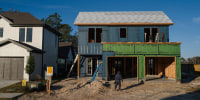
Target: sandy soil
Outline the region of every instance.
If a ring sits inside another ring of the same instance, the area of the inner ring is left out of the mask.
[[[114,91],[114,81],[106,81],[99,79],[97,79],[93,82],[89,84],[86,83],[91,79],[89,78],[80,78],[79,80],[72,78],[68,78],[52,85],[51,96],[48,95],[46,91],[40,92],[33,92],[22,96],[17,99],[22,100],[200,100],[200,77],[197,77],[197,78],[190,82],[181,84],[173,81],[155,81],[157,80],[151,81],[146,81],[145,84],[139,83],[139,85],[137,81],[132,81],[127,79],[122,83],[122,87],[120,91]]]

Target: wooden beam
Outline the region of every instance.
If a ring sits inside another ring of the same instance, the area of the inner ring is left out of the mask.
[[[175,23],[74,23],[74,25],[80,25],[78,26],[89,25],[87,26],[96,25],[100,26],[98,25],[103,26],[119,26],[123,25],[130,26],[139,26],[137,25],[142,26],[147,26],[152,25],[150,26],[155,25],[164,26],[168,25],[172,25]]]
[[[137,58],[137,80],[139,84],[138,71],[139,73],[138,69],[139,71],[138,66],[138,62],[139,64],[138,59],[138,55]]]
[[[176,57],[174,57],[175,63],[175,79],[177,83],[177,68]]]
[[[80,54],[78,54],[78,59],[77,72],[77,77],[79,80],[80,74]]]
[[[106,81],[108,81],[108,55],[106,58],[106,70],[107,68],[106,75],[107,73],[106,77]],[[102,69],[102,71],[103,71],[103,70]],[[109,69],[109,71],[110,71],[110,70]]]
[[[126,76],[126,58],[124,56],[124,73]]]
[[[132,75],[136,74],[134,73],[135,69],[134,64],[134,58],[132,56],[131,60],[132,58],[132,69],[131,67],[132,71]]]
[[[146,70],[145,65],[145,61],[146,57],[144,57],[144,62],[143,60],[144,64],[144,82],[146,82],[146,72],[145,74]]]

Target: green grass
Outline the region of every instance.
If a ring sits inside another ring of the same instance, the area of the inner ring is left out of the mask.
[[[32,92],[27,88],[29,87],[22,87],[22,83],[20,82],[18,83],[16,83],[6,87],[0,89],[0,93],[25,93]],[[53,78],[52,83],[53,84],[60,81],[64,79],[65,78]],[[42,85],[44,88],[46,84],[46,80],[39,80],[39,82],[42,82]]]
[[[12,100],[14,99],[8,98],[0,98],[0,100]]]
[[[21,85],[22,85],[21,81],[20,83],[16,83],[14,84],[0,89],[0,93],[26,93],[26,89],[27,91],[26,87],[22,87]]]

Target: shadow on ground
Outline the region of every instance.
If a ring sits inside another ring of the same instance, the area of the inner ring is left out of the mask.
[[[66,79],[65,81],[77,80],[77,78],[69,78],[71,79]]]
[[[58,90],[62,88],[63,88],[63,86],[57,85],[55,86],[51,86],[51,90]]]
[[[109,88],[111,85],[109,82],[104,82],[106,83],[102,83],[103,85],[104,86]]]
[[[162,79],[164,78],[159,77],[157,78],[152,78],[146,79],[146,81],[150,81],[155,80]]]
[[[200,90],[196,90],[196,91],[185,94],[175,96],[169,97],[162,99],[160,100],[200,100]]]
[[[126,87],[126,88],[120,90],[125,90],[130,89],[137,86],[144,84],[143,80],[142,79],[140,83],[131,85]]]

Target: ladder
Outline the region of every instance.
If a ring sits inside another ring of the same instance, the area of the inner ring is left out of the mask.
[[[93,82],[99,69],[103,62],[99,62],[99,64],[96,69],[94,74],[90,82]]]
[[[73,63],[71,67],[69,73],[68,71],[67,79],[69,77],[72,70],[78,58],[78,54],[77,54]]]

